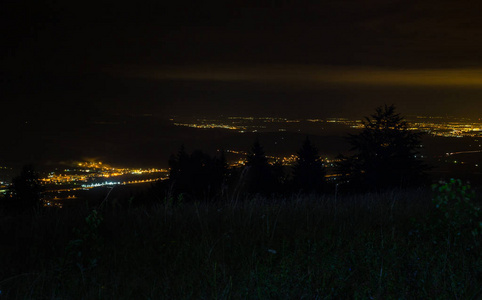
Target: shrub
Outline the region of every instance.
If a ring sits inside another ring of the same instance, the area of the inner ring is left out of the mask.
[[[480,237],[482,233],[482,217],[479,206],[475,202],[475,193],[468,182],[464,184],[460,179],[451,179],[447,182],[443,181],[432,185],[432,189],[435,193],[432,199],[432,201],[435,206],[438,219],[435,227],[436,231],[444,228],[453,245],[458,246],[465,244],[468,250],[474,250],[480,246]]]

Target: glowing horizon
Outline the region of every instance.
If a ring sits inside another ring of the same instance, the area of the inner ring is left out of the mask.
[[[337,84],[383,86],[448,87],[482,88],[482,68],[425,69],[387,69],[372,67],[338,67],[291,65],[264,65],[242,66],[230,65],[226,66],[199,65],[187,67],[162,67],[158,69],[137,67],[124,68],[117,70],[104,70],[110,73],[126,77],[160,80],[218,81],[232,82],[275,83],[291,83],[295,85]]]

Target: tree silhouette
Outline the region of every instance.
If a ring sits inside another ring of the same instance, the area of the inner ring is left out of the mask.
[[[219,157],[215,156],[212,160],[212,165],[211,163],[209,173],[213,178],[212,180],[215,184],[215,188],[219,188],[220,196],[223,196],[226,188],[227,188],[227,182],[229,173],[227,159],[226,161],[225,151],[221,149]]]
[[[179,174],[188,168],[189,160],[189,155],[186,153],[184,144],[183,143],[178,151],[177,155],[172,155],[169,159],[169,164],[170,172],[169,177],[172,181],[172,179],[177,179],[179,176]]]
[[[288,182],[287,173],[286,175],[285,168],[280,159],[276,159],[276,161],[271,165],[270,165],[272,173],[273,179],[273,183],[272,190],[277,193],[283,193],[288,191],[288,185],[284,184]]]
[[[247,161],[246,166],[247,170],[246,179],[246,184],[247,192],[253,194],[259,193],[265,195],[271,194],[272,192],[276,191],[277,185],[277,179],[274,173],[273,167],[269,164],[263,148],[260,143],[258,137],[256,139],[247,155]]]
[[[300,150],[297,152],[298,156],[297,160],[293,168],[293,186],[296,191],[300,191],[308,193],[316,191],[321,191],[325,181],[325,171],[317,149],[311,142],[307,136]]]
[[[394,186],[404,186],[418,184],[423,178],[423,172],[427,167],[420,160],[416,158],[417,150],[420,146],[421,133],[409,130],[407,122],[395,110],[395,105],[386,106],[376,108],[376,112],[371,117],[366,117],[364,123],[364,128],[361,133],[355,135],[351,134],[348,136],[348,140],[352,147],[351,150],[356,152],[353,156],[346,158],[339,166],[340,170],[346,175],[348,179],[364,188],[376,189]]]
[[[41,195],[42,190],[43,192],[43,187],[40,182],[38,173],[34,169],[33,165],[29,164],[24,166],[19,176],[15,177],[12,181],[12,184],[8,193],[9,195],[11,205],[9,205],[12,209],[20,211],[32,211],[40,208],[42,204]]]
[[[173,186],[175,194],[185,193],[197,199],[213,199],[222,192],[223,185],[227,174],[227,164],[223,153],[218,157],[212,157],[199,150],[195,150],[189,156],[182,145],[176,156],[171,156],[169,163],[170,170],[169,183]]]

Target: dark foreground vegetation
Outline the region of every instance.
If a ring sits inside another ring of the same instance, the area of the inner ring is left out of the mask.
[[[256,197],[219,202],[185,202],[180,198],[137,207],[112,209],[107,205],[95,208],[49,210],[35,216],[1,217],[0,272],[0,299],[332,299],[349,298],[372,299],[476,299],[482,295],[481,227],[477,199],[468,186],[453,182],[435,187],[435,192],[426,189],[396,190],[355,195],[295,196],[275,199]]]

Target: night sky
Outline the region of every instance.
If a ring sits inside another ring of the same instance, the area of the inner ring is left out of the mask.
[[[82,146],[76,138],[91,133],[86,123],[148,114],[166,119],[171,116],[219,116],[342,117],[360,118],[372,113],[376,106],[394,103],[403,115],[451,115],[478,118],[482,94],[482,20],[477,1],[392,1],[388,0],[318,1],[309,2],[281,0],[259,1],[113,1],[33,1],[7,0],[0,3],[1,57],[0,90],[2,113],[0,120],[4,141],[8,141],[0,151],[3,160],[14,154],[19,157],[54,157],[56,152],[51,150],[61,141],[72,150],[57,151],[68,156],[76,156],[79,148],[122,149],[118,142],[122,135],[113,142],[109,132],[93,134]],[[101,145],[93,146],[96,141],[105,141]],[[155,140],[155,133],[148,137]]]
[[[150,113],[161,116],[173,114],[228,115],[335,116],[368,114],[381,103],[394,103],[406,114],[451,114],[479,117],[476,107],[482,98],[482,24],[477,1],[318,1],[306,2],[282,0],[258,1],[166,1],[111,2],[53,1],[3,1],[1,12],[3,44],[2,49],[2,104],[28,117],[44,114],[111,113]]]

